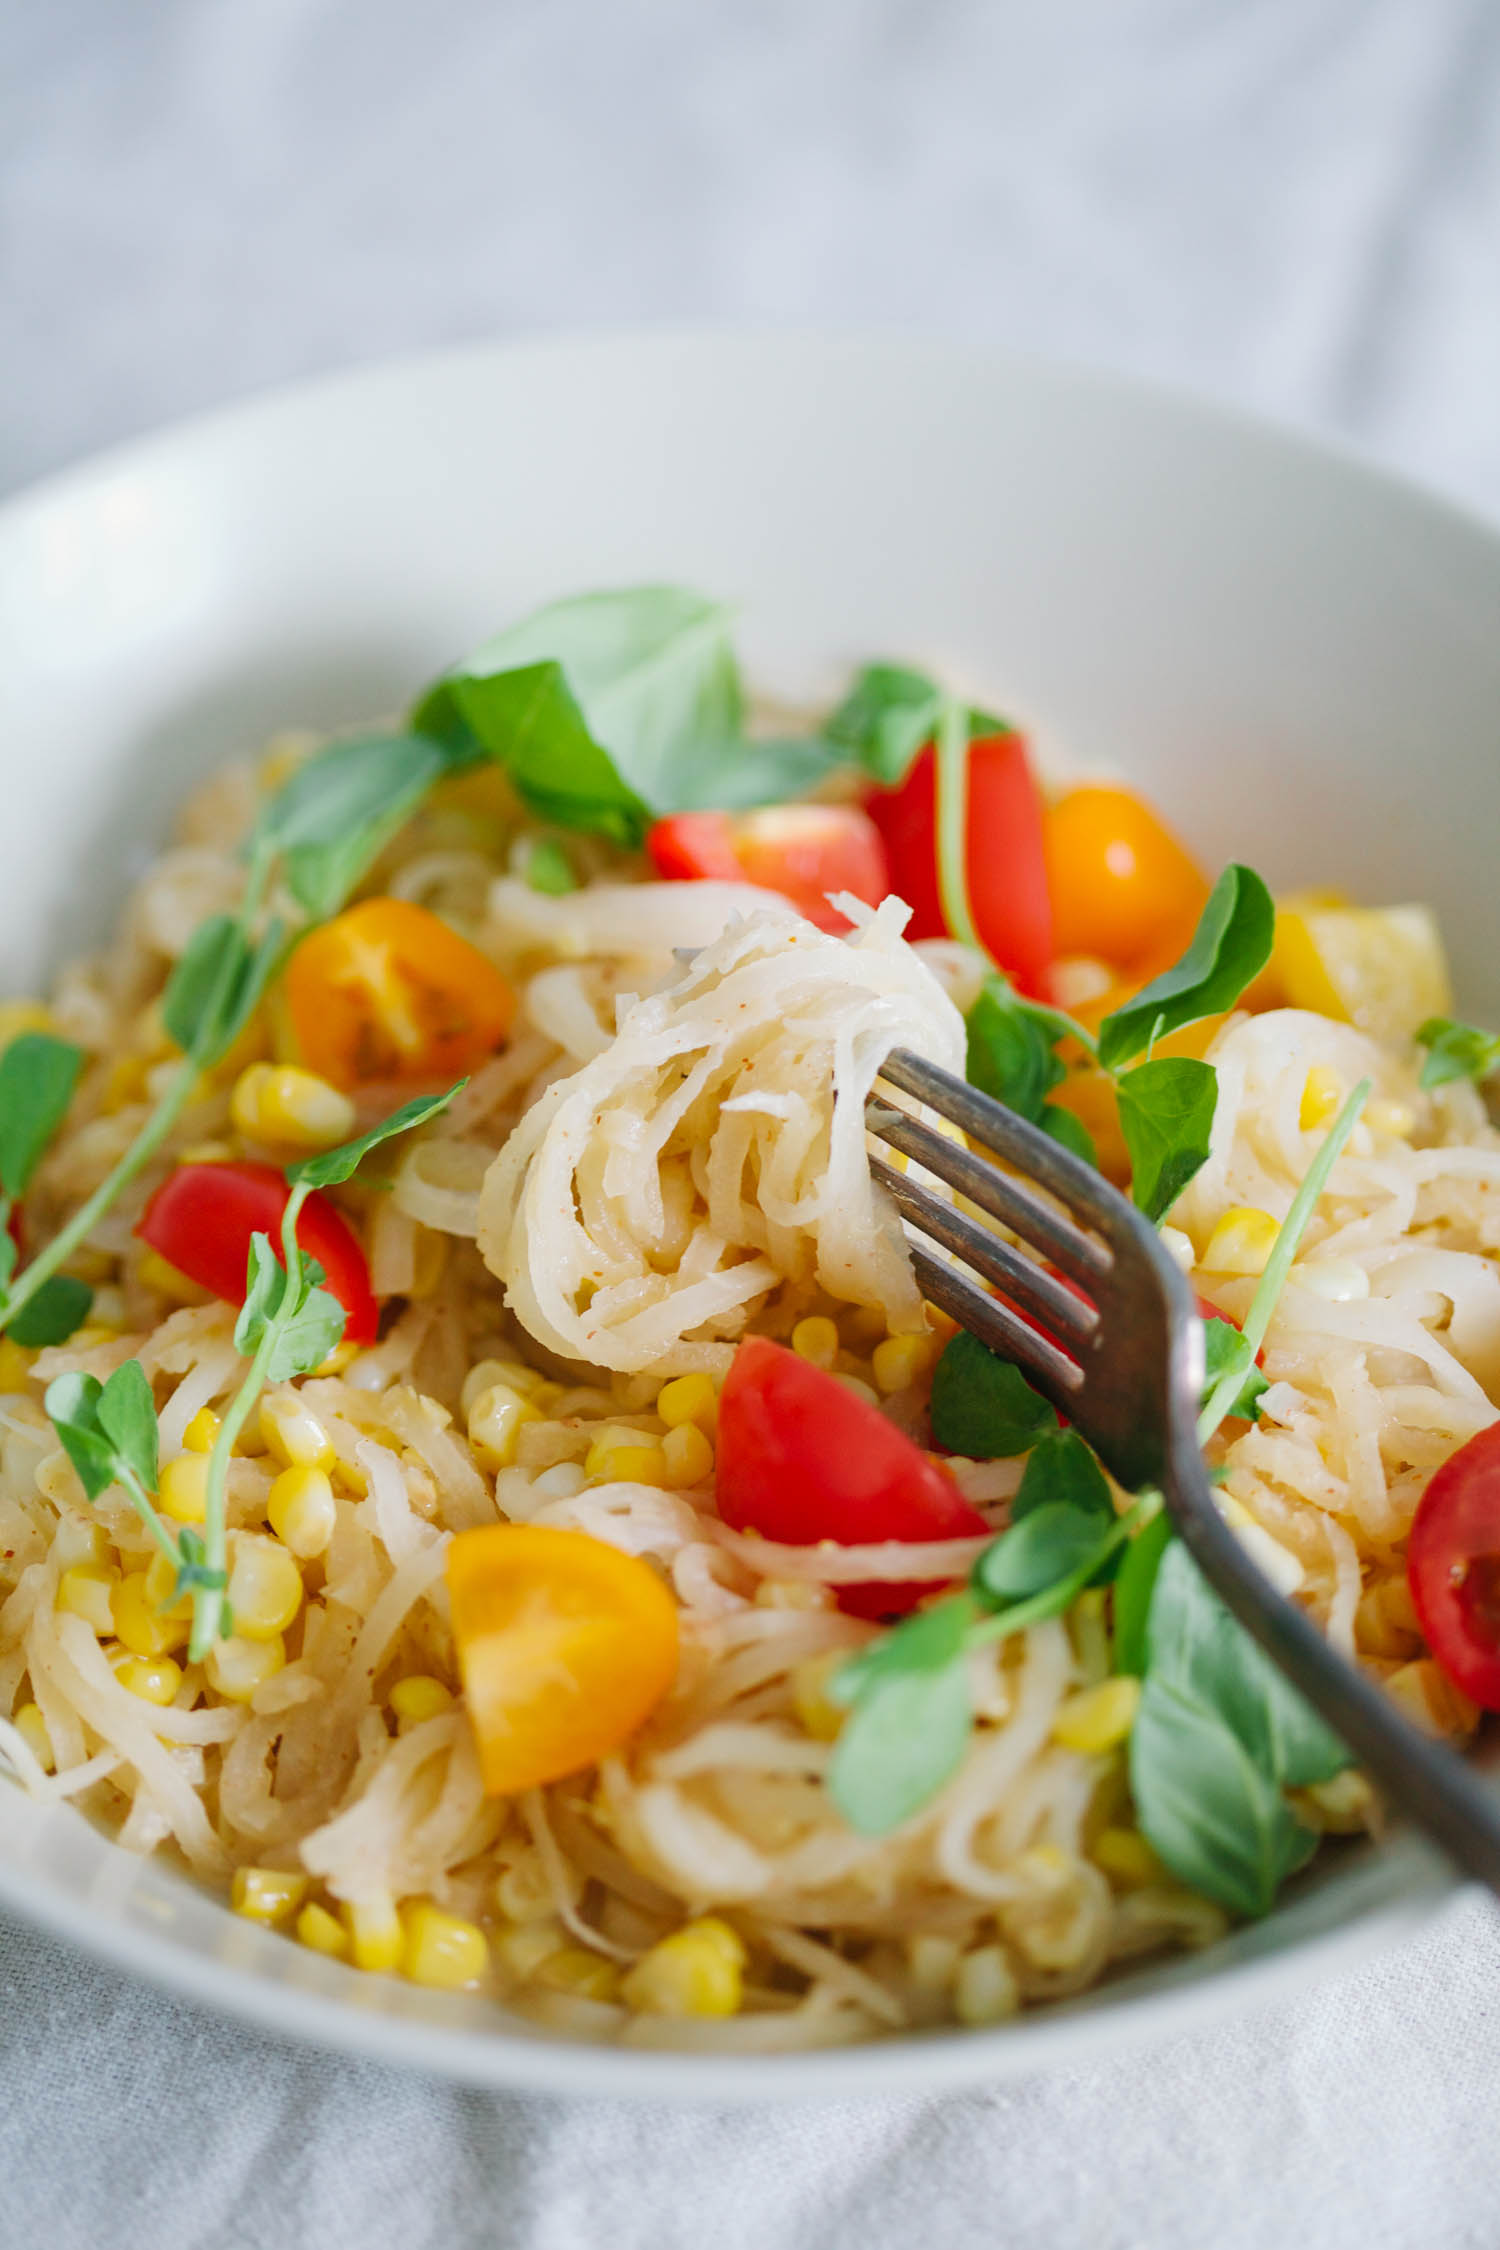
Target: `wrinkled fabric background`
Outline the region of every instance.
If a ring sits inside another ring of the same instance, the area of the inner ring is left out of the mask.
[[[647,321],[898,322],[1059,350],[1181,380],[1356,442],[1500,517],[1500,5],[1481,0],[425,0],[15,0],[0,9],[0,490],[137,430],[301,374],[469,337]],[[1291,2242],[1322,2250],[1489,2250],[1500,2242],[1500,1918],[1468,1900],[1394,1954],[1284,2005],[1107,2065],[968,2096],[756,2112],[677,2112],[493,2097],[278,2045],[168,2001],[0,1919],[0,2247],[114,2244],[548,2250],[810,2250],[1005,2243],[1017,2250],[1249,2250]]]

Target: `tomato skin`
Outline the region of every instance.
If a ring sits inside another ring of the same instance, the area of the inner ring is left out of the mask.
[[[1150,806],[1131,789],[1090,784],[1066,792],[1046,808],[1043,825],[1046,872],[1053,909],[1058,954],[1091,956],[1120,969],[1146,963],[1169,967],[1183,952],[1209,894],[1209,884],[1187,852]]]
[[[514,1014],[515,996],[506,980],[488,958],[434,914],[408,901],[381,897],[362,902],[309,932],[292,953],[285,979],[286,1004],[300,1061],[346,1092],[373,1080],[422,1083],[467,1075],[501,1046]]]
[[[854,806],[787,805],[763,808],[743,814],[704,810],[671,815],[653,824],[646,845],[657,872],[663,879],[711,879],[749,882],[787,897],[804,917],[822,929],[839,933],[849,929],[848,919],[828,903],[827,892],[847,891],[872,907],[891,889],[885,847],[870,816]]]
[[[978,934],[999,965],[1028,993],[1041,992],[1056,949],[1043,843],[1043,809],[1023,736],[1009,732],[972,741],[968,760],[966,865],[970,907]],[[898,787],[873,793],[867,808],[885,841],[893,890],[913,908],[908,939],[948,935],[938,884],[936,830],[936,754],[931,743],[922,750]]]
[[[244,1302],[251,1235],[265,1233],[279,1256],[280,1229],[290,1191],[282,1173],[268,1164],[238,1162],[179,1165],[152,1195],[135,1233],[173,1266],[221,1299],[238,1306]],[[346,1341],[373,1344],[378,1334],[379,1307],[371,1289],[367,1262],[359,1242],[335,1206],[322,1193],[314,1192],[303,1205],[297,1227],[298,1246],[324,1269],[326,1287],[347,1310]]]
[[[1437,1664],[1464,1693],[1486,1710],[1500,1711],[1500,1424],[1494,1424],[1469,1440],[1433,1474],[1416,1509],[1407,1549],[1408,1580],[1420,1627]]]
[[[731,1527],[789,1545],[863,1545],[888,1541],[923,1542],[984,1535],[990,1527],[948,1476],[873,1406],[845,1389],[836,1378],[766,1338],[750,1338],[740,1344],[719,1400],[717,1489],[720,1515]],[[840,1608],[872,1619],[908,1611],[934,1590],[932,1582],[850,1586],[837,1590]]]

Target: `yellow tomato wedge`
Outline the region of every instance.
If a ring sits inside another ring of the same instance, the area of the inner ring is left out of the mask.
[[[1071,790],[1047,806],[1044,816],[1044,842],[1058,956],[1092,955],[1118,968],[1160,957],[1165,967],[1184,950],[1208,896],[1210,886],[1187,852],[1150,806],[1131,789],[1088,784]]]
[[[1409,1038],[1426,1019],[1451,1012],[1453,997],[1444,949],[1434,918],[1424,906],[1401,906],[1383,909],[1332,908],[1289,900],[1278,912],[1271,970],[1285,1004],[1347,1021],[1379,1039]]]
[[[293,952],[286,976],[286,1003],[299,1061],[344,1091],[374,1080],[425,1080],[457,1077],[472,1071],[500,1046],[511,1024],[515,998],[504,976],[481,952],[426,909],[401,899],[377,898],[358,904],[309,933]]]
[[[499,1523],[460,1533],[452,1540],[446,1560],[452,1619],[468,1714],[476,1739],[486,1791],[509,1795],[586,1768],[617,1748],[640,1727],[672,1686],[678,1658],[678,1612],[670,1594],[646,1563],[579,1531]]]

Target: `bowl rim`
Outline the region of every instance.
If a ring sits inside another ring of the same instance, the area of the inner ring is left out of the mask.
[[[1000,2028],[899,2034],[858,2045],[757,2056],[630,2048],[498,2026],[482,2033],[370,2011],[224,1961],[55,1887],[0,1854],[0,1906],[113,1966],[271,2035],[496,2090],[708,2104],[929,2091],[1040,2074],[1049,2068],[1108,2058],[1278,1998],[1387,1947],[1431,1918],[1455,1888],[1454,1876],[1419,1850],[1396,1843],[1414,1862],[1405,1893],[1358,1907],[1338,1927],[1298,1935],[1276,1950],[1229,1960],[1214,1973],[1082,2009],[1055,2002]],[[1500,527],[1462,502],[1379,460],[1358,442],[1220,398],[1191,383],[969,336],[866,324],[723,324],[708,321],[544,331],[380,357],[271,385],[127,436],[0,495],[0,540],[101,482],[186,464],[224,441],[267,439],[310,407],[419,390],[465,369],[622,355],[803,355],[810,360],[876,355],[1118,400],[1324,472],[1331,468],[1406,512],[1415,511],[1500,556]]]

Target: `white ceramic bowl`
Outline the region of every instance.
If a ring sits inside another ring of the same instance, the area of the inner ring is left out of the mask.
[[[663,337],[473,351],[306,388],[105,456],[0,510],[0,733],[8,781],[0,850],[4,985],[24,990],[64,953],[98,940],[188,782],[285,724],[337,724],[395,709],[449,658],[522,609],[570,590],[670,577],[740,601],[749,670],[772,687],[831,694],[856,660],[879,653],[931,662],[1030,725],[1046,758],[1123,769],[1169,812],[1208,863],[1248,859],[1277,884],[1336,883],[1375,899],[1427,898],[1440,906],[1465,999],[1478,1012],[1500,1010],[1500,958],[1493,943],[1494,839],[1500,832],[1500,541],[1478,524],[1346,458],[1210,408],[1099,376],[904,340]],[[1273,1916],[1208,1953],[1151,1964],[1078,2001],[989,2033],[947,2033],[815,2056],[739,2061],[592,2050],[545,2037],[481,2004],[359,1975],[240,1921],[159,1864],[126,1856],[65,1809],[43,1810],[0,1783],[0,1902],[131,1968],[280,2031],[498,2086],[712,2099],[927,2085],[1034,2071],[1324,1973],[1337,1952],[1382,1941],[1447,1888],[1445,1874],[1412,1842],[1325,1857]]]

